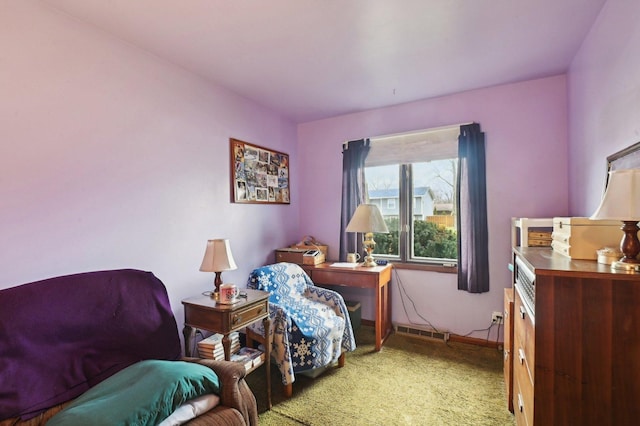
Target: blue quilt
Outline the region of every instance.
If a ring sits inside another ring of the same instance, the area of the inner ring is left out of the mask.
[[[326,366],[336,362],[343,351],[354,351],[356,346],[347,308],[341,295],[334,291],[315,286],[309,277],[299,265],[288,263],[279,263],[255,269],[250,276],[246,287],[269,292],[272,346],[272,354],[276,363],[282,374],[283,384],[287,385],[295,381],[295,373]],[[260,335],[264,332],[262,323],[249,326]]]

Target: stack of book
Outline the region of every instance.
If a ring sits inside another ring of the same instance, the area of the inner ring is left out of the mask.
[[[231,356],[231,361],[243,363],[247,371],[260,365],[264,362],[265,356],[264,352],[260,351],[259,349],[255,349],[247,347],[243,347]]]
[[[203,358],[218,360],[225,360],[223,342],[222,344],[223,334],[216,333],[202,340],[197,344],[199,356]],[[232,354],[238,351],[240,348],[239,332],[234,332],[229,334],[229,338],[231,342],[230,347],[230,351]]]

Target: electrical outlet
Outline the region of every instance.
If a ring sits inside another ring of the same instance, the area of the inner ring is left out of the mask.
[[[502,324],[503,322],[503,313],[498,311],[494,311],[492,314],[492,318],[491,320],[492,324]]]

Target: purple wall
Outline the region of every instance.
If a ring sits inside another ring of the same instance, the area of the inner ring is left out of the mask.
[[[0,234],[2,238],[0,288],[57,275],[92,270],[130,267],[152,271],[166,284],[179,323],[183,319],[181,299],[210,289],[215,275],[198,271],[208,238],[228,237],[239,269],[223,273],[224,280],[244,286],[251,269],[273,260],[273,249],[291,243],[298,235],[298,185],[293,185],[292,205],[267,206],[230,204],[229,187],[229,137],[233,137],[291,154],[293,181],[297,183],[300,170],[297,154],[295,126],[274,114],[176,66],[34,2],[3,2],[0,17],[0,179]]]
[[[510,258],[510,217],[547,217],[566,215],[568,208],[567,129],[566,81],[564,75],[549,78],[500,86],[302,124],[298,129],[300,163],[303,170],[300,212],[301,233],[312,235],[329,245],[330,256],[337,253],[339,242],[341,174],[341,144],[348,140],[423,129],[473,121],[479,122],[486,135],[491,292],[480,296],[457,291],[455,275],[413,271],[399,271],[393,281],[393,322],[420,321],[415,314],[405,315],[399,298],[398,285],[402,284],[415,302],[420,313],[436,326],[461,334],[486,327],[490,320],[492,311],[502,311],[503,289],[510,285],[510,274],[507,268]],[[374,319],[372,297],[366,292],[347,292],[347,296],[363,302],[363,318]]]
[[[570,211],[573,216],[590,216],[596,209],[602,196],[606,169],[606,157],[640,140],[640,27],[638,23],[640,16],[640,1],[614,1],[610,0],[605,5],[575,58],[568,74],[569,87],[570,135],[569,153],[570,187]]]
[[[240,269],[223,274],[226,280],[243,285],[250,268],[272,261],[273,251],[309,234],[330,245],[330,256],[338,250],[342,141],[473,121],[480,122],[487,136],[491,293],[473,296],[456,290],[455,275],[402,270],[393,278],[393,319],[397,322],[419,321],[415,313],[403,311],[397,288],[402,284],[422,315],[435,325],[461,334],[487,325],[492,311],[502,309],[502,288],[509,286],[510,218],[592,214],[601,196],[606,156],[640,140],[640,17],[638,1],[608,1],[566,75],[495,87],[298,125],[289,122],[227,90],[34,2],[7,2],[0,17],[0,50],[4,62],[0,70],[0,231],[2,246],[0,288],[60,274],[99,269],[133,267],[154,271],[167,285],[176,314],[181,321],[181,298],[208,289],[213,277],[197,270],[208,238],[229,237]],[[228,137],[234,137],[291,154],[292,202],[290,206],[237,205],[229,203]],[[371,295],[356,290],[346,296],[364,302],[363,318],[373,318]]]

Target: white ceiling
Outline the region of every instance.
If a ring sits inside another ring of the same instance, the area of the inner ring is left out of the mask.
[[[42,0],[54,7],[126,41],[228,88],[297,122],[302,122],[449,94],[471,89],[564,73],[606,0]]]

